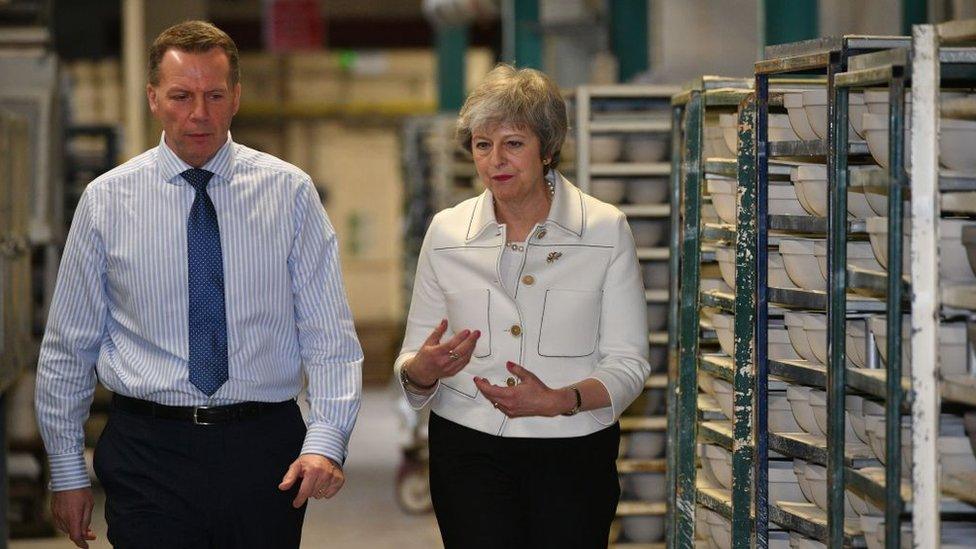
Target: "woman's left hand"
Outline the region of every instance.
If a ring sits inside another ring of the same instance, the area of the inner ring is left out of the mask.
[[[548,387],[532,372],[513,362],[506,362],[507,370],[521,381],[510,387],[497,386],[490,383],[485,378],[475,377],[474,382],[483,395],[498,409],[509,417],[543,416],[552,417],[571,410],[575,404],[575,396],[570,390],[559,390]],[[572,404],[566,399],[573,399]]]

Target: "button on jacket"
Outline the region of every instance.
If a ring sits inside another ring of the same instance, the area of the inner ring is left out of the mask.
[[[462,425],[494,435],[513,437],[568,437],[585,435],[609,426],[641,392],[649,372],[645,298],[633,238],[625,216],[614,207],[582,193],[559,174],[552,173],[555,191],[548,218],[529,233],[518,284],[511,293],[502,286],[499,270],[501,254],[506,241],[505,227],[497,222],[490,190],[435,215],[420,253],[403,348],[395,363],[396,373],[415,354],[443,317],[449,320],[444,340],[465,329],[482,331],[469,364],[455,376],[441,379],[432,394],[423,396],[403,390],[412,407],[419,409],[429,404],[433,413]],[[612,406],[571,416],[508,418],[477,391],[473,377],[485,377],[494,385],[507,386],[506,360],[519,363],[539,377],[548,387],[560,388],[591,377],[606,386]]]

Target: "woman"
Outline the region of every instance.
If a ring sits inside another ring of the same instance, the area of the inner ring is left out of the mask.
[[[541,72],[501,65],[492,70],[465,102],[457,124],[457,139],[471,154],[486,192],[435,215],[420,253],[404,344],[394,367],[408,400],[417,409],[431,405],[429,432],[431,494],[445,548],[605,548],[620,492],[616,469],[620,413],[640,394],[649,371],[644,294],[633,239],[626,220],[619,210],[580,192],[556,171],[568,124],[565,104],[555,84]]]

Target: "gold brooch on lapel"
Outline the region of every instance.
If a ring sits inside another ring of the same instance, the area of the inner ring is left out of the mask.
[[[547,259],[547,263],[552,263],[557,260],[562,256],[562,252],[551,252],[550,254],[549,252]]]

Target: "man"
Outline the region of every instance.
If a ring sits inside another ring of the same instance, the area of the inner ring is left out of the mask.
[[[241,90],[236,44],[222,31],[206,22],[190,21],[165,30],[150,49],[148,99],[151,111],[165,129],[159,145],[91,182],[81,198],[69,234],[39,360],[36,410],[51,464],[52,509],[57,526],[79,547],[88,547],[93,500],[83,458],[83,428],[97,379],[113,392],[113,409],[95,452],[95,470],[105,490],[109,541],[116,547],[298,547],[307,497],[332,497],[344,485],[343,462],[360,403],[362,353],[354,331],[338,264],[336,237],[308,175],[280,160],[232,142],[228,129],[238,109]],[[294,400],[306,378],[310,415],[307,427]]]

